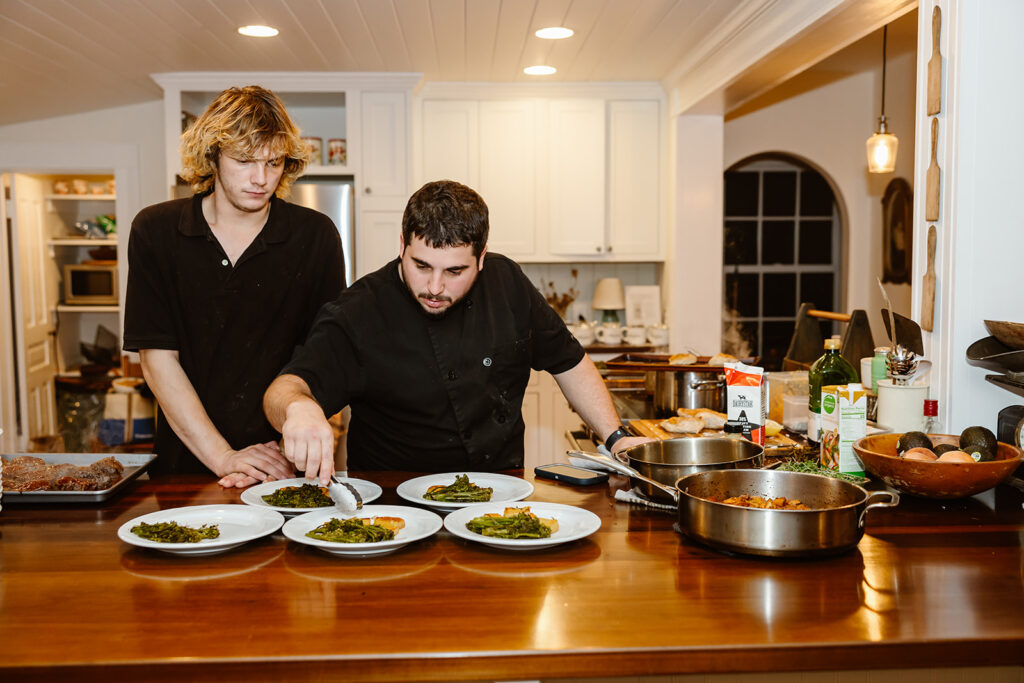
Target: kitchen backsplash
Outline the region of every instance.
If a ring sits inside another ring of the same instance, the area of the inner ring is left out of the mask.
[[[586,320],[600,319],[600,313],[590,308],[596,282],[601,278],[616,277],[622,281],[623,286],[636,285],[657,285],[662,264],[656,263],[550,263],[544,264],[530,263],[522,265],[523,271],[541,292],[547,294],[553,290],[560,294],[568,292],[571,287],[576,289],[579,294],[567,310],[566,319],[573,322],[582,315]],[[572,274],[574,270],[577,274],[575,280]]]

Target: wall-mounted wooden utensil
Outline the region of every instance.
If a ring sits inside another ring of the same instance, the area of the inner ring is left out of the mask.
[[[940,170],[937,160],[938,119],[934,117],[931,120],[931,157],[929,166],[926,173],[926,192],[925,221],[937,221],[939,218]]]
[[[923,278],[921,320],[921,328],[929,332],[933,331],[936,279],[935,269],[936,235],[936,229],[934,225],[930,225],[928,234],[927,247],[927,260],[926,271]]]
[[[931,116],[939,113],[941,109],[942,69],[941,56],[939,48],[941,31],[941,10],[937,5],[933,8],[932,21],[932,54],[927,66],[927,114]]]

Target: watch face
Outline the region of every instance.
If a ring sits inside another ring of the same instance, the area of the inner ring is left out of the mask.
[[[1022,439],[1022,435],[1024,435],[1024,419],[1022,419],[1017,425],[1014,431],[1014,439],[1016,447],[1022,447],[1022,442],[1024,442],[1024,439]]]

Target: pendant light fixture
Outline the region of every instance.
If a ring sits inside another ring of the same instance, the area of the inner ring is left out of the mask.
[[[867,140],[866,145],[869,173],[890,173],[894,171],[898,146],[898,138],[887,131],[886,118],[884,113],[885,95],[887,25],[883,30],[883,54],[881,111],[876,132]]]

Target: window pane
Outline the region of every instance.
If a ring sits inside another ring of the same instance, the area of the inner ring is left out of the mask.
[[[757,221],[727,221],[725,225],[724,246],[724,261],[725,265],[746,264],[757,264]]]
[[[796,273],[765,273],[763,277],[762,302],[762,316],[769,317],[796,316]]]
[[[821,264],[826,265],[832,263],[832,221],[813,221],[801,220],[799,232],[799,264]]]
[[[800,277],[800,303],[812,303],[816,309],[828,311],[832,311],[834,305],[833,300],[834,293],[833,286],[833,273],[803,273]]]
[[[758,172],[725,172],[725,216],[756,216],[758,212]]]
[[[830,187],[821,175],[813,171],[805,171],[801,173],[800,200],[800,215],[805,216],[831,216],[833,212],[834,197]]]
[[[794,264],[794,244],[795,222],[791,221],[766,220],[762,224],[762,243],[761,264]]]
[[[724,295],[727,309],[737,311],[740,317],[758,317],[759,291],[759,282],[757,274],[747,274],[731,273],[726,275]]]
[[[796,212],[796,189],[797,173],[793,171],[786,171],[782,172],[764,172],[763,177],[764,194],[763,201],[763,216],[794,216]]]
[[[782,361],[791,341],[795,328],[795,320],[788,321],[767,321],[763,323],[763,339],[761,351],[761,365],[768,371],[781,369]]]

